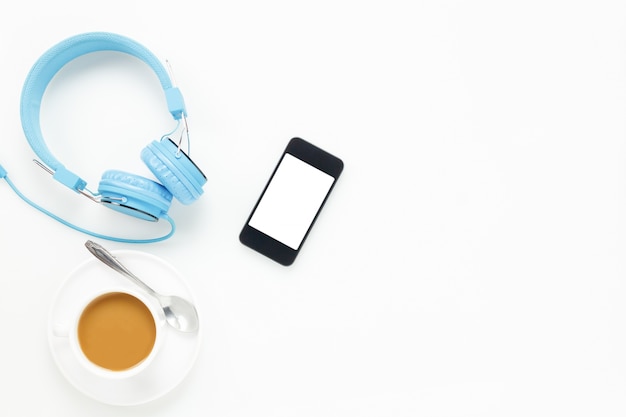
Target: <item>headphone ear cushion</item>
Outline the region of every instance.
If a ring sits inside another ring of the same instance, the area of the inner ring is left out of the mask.
[[[97,190],[101,196],[101,202],[106,204],[110,208],[140,218],[148,220],[157,220],[168,211],[172,200],[172,195],[165,187],[158,183],[149,179],[137,175],[115,170],[108,170],[103,174]]]
[[[150,170],[165,187],[183,204],[189,204],[195,200],[195,199],[188,189],[160,158],[147,148],[142,151],[141,158]]]
[[[206,178],[200,170],[183,151],[179,149],[170,139],[162,139],[160,142],[154,141],[141,151],[141,158],[147,166],[162,184],[183,204],[190,204],[198,199],[203,192],[202,187],[206,182]]]

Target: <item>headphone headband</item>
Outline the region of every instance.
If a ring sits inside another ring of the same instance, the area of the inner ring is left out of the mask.
[[[68,170],[52,155],[44,141],[40,125],[40,108],[44,93],[48,85],[56,74],[63,66],[76,58],[89,53],[101,51],[116,51],[131,55],[141,60],[151,67],[156,74],[164,91],[169,111],[176,121],[187,115],[183,98],[178,88],[172,86],[172,82],[165,68],[154,54],[143,46],[129,38],[116,34],[104,32],[92,32],[78,35],[69,38],[52,47],[39,58],[30,70],[22,90],[20,109],[20,116],[24,133],[32,149],[38,156],[54,173],[54,178],[75,191],[80,191],[86,186],[86,182],[77,175]]]

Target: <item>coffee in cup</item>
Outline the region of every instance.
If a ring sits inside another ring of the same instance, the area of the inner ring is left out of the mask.
[[[79,346],[85,356],[89,361],[102,368],[113,371],[124,371],[137,365],[148,357],[154,346],[156,339],[156,323],[150,310],[140,299],[126,292],[110,292],[97,297],[86,306],[81,315],[78,323],[77,332]]]
[[[84,368],[97,375],[105,377],[121,378],[135,375],[148,365],[155,356],[163,336],[164,314],[157,301],[142,293],[122,288],[113,288],[94,294],[85,295],[85,300],[77,311],[76,318],[73,325],[68,328],[61,325],[55,326],[55,335],[68,338],[75,355]]]

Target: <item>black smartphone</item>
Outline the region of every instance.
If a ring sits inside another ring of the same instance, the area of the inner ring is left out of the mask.
[[[343,169],[342,160],[300,138],[293,138],[289,142],[262,193],[251,213],[239,236],[241,243],[285,266],[291,265],[295,259]]]

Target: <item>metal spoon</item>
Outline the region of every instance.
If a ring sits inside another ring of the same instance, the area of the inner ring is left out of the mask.
[[[171,296],[159,294],[132,273],[113,255],[100,245],[88,239],[84,244],[90,252],[97,258],[105,264],[126,277],[141,287],[149,294],[157,298],[165,314],[166,320],[169,325],[178,330],[184,332],[196,332],[199,326],[199,318],[195,307],[187,300],[177,296]]]

